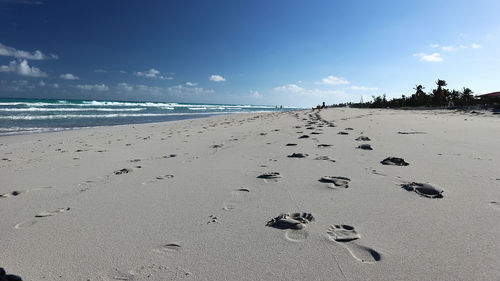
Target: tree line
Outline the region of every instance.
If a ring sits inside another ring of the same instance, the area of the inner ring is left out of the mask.
[[[478,104],[479,101],[473,95],[473,91],[469,88],[464,87],[459,91],[446,89],[447,84],[445,80],[438,79],[436,82],[437,87],[427,94],[424,90],[426,88],[421,85],[416,85],[414,89],[415,93],[408,97],[404,95],[400,98],[394,98],[388,101],[385,94],[381,96],[373,96],[373,101],[356,103],[340,104],[334,106],[346,106],[348,105],[352,107],[363,108],[386,108],[415,107],[440,107],[463,106],[470,106]]]

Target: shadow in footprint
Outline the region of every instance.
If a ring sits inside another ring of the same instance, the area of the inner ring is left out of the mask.
[[[269,173],[265,173],[258,176],[257,178],[266,179],[277,179],[282,177],[279,172],[267,172]]]
[[[319,181],[323,183],[332,183],[333,185],[331,188],[339,187],[348,188],[349,186],[350,179],[346,177],[334,176],[325,176],[319,179]]]
[[[364,144],[360,145],[357,147],[358,149],[367,150],[373,150],[373,149],[370,144]]]
[[[401,158],[395,157],[388,157],[381,161],[381,164],[386,165],[404,166],[408,166],[410,164],[406,162],[405,161],[405,160]]]
[[[314,159],[315,160],[321,160],[335,162],[337,161],[333,159],[328,156],[319,156]]]
[[[357,232],[354,227],[347,225],[333,225],[328,228],[327,234],[329,239],[341,245],[348,250],[351,255],[357,260],[364,263],[373,263],[381,260],[381,254],[373,249],[359,244],[358,241],[360,239],[360,235]]]
[[[292,154],[287,156],[287,157],[292,158],[304,158],[308,156],[308,154],[302,153],[294,153]]]
[[[360,136],[354,140],[359,141],[371,141],[371,139],[369,137],[365,136]]]
[[[491,206],[499,210],[500,210],[500,202],[494,201],[492,201],[489,203],[490,205]]]
[[[161,253],[176,252],[180,252],[181,250],[181,245],[177,243],[170,243],[161,246],[155,249],[153,249],[153,252]]]
[[[309,213],[283,213],[278,216],[267,222],[266,225],[267,226],[279,229],[301,229],[305,228],[308,223],[314,221],[313,215]]]
[[[444,192],[444,191],[433,186],[429,184],[424,183],[410,182],[412,183],[401,184],[401,187],[410,192],[413,191],[418,194],[424,197],[436,199],[442,198],[444,197],[442,193]]]

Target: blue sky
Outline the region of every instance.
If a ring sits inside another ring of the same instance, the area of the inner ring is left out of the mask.
[[[277,1],[180,1],[90,1],[0,0],[0,97],[54,98],[219,103],[229,103],[313,106],[326,100],[327,104],[349,101],[369,100],[371,96],[385,94],[389,97],[412,95],[415,84],[422,84],[430,91],[438,78],[446,80],[450,88],[470,87],[476,94],[500,90],[498,75],[500,71],[500,23],[497,18],[500,10],[500,1]]]

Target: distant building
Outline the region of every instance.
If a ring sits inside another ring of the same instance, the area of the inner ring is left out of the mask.
[[[478,96],[482,102],[489,103],[487,104],[496,103],[500,103],[500,91],[498,92],[494,92],[481,95]]]

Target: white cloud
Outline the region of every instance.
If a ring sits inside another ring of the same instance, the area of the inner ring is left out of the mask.
[[[197,83],[191,82],[190,83],[189,81],[185,83],[187,87],[188,86],[197,86]]]
[[[10,72],[15,73],[22,76],[37,77],[47,77],[47,74],[39,69],[39,68],[34,67],[30,67],[26,59],[23,60],[19,62],[15,61],[11,61],[8,65],[4,65],[0,66],[0,72]]]
[[[144,77],[153,78],[157,78],[157,77],[160,73],[159,71],[153,68],[150,69],[150,70],[143,72],[135,72],[135,75]]]
[[[289,92],[296,93],[304,91],[305,89],[295,84],[289,84],[280,86],[274,88],[275,91],[282,92]]]
[[[118,71],[123,74],[126,74],[127,72],[123,70]]]
[[[259,99],[263,97],[262,94],[261,95],[258,91],[254,90],[250,90],[251,97],[258,99]]]
[[[62,74],[58,77],[68,80],[79,80],[79,77],[69,73],[65,73],[67,74]]]
[[[352,90],[361,91],[374,91],[379,89],[376,87],[372,87],[358,86],[352,85],[350,89]]]
[[[95,69],[94,72],[97,73],[107,73],[107,71],[103,69]]]
[[[197,87],[189,86],[190,87],[185,87],[181,84],[173,86],[167,87],[161,87],[145,85],[141,84],[137,85],[133,85],[125,83],[118,83],[115,89],[119,92],[130,92],[146,94],[159,95],[182,95],[205,94],[214,93],[214,90]],[[83,86],[93,86],[91,85],[80,85]],[[91,87],[85,87],[86,89]]]
[[[0,55],[3,56],[7,56],[16,58],[21,59],[37,60],[52,59],[58,59],[58,55],[51,54],[47,55],[38,50],[31,52],[20,50],[15,49],[15,48],[4,45],[0,42]]]
[[[59,88],[59,84],[58,83],[54,83],[53,86],[55,88]]]
[[[133,86],[127,83],[118,83],[117,86],[118,90],[129,92],[133,91]]]
[[[333,76],[334,75],[330,75],[322,79],[321,80],[320,82],[316,82],[315,84],[334,85],[342,85],[349,84],[349,80],[348,82],[345,78]]]
[[[137,76],[145,77],[150,78],[160,79],[167,80],[173,80],[173,77],[169,76],[165,77],[166,76],[161,75],[160,71],[157,70],[153,68],[150,68],[152,69],[142,72],[135,72],[134,74]],[[124,73],[123,71],[122,73]]]
[[[101,84],[97,84],[91,85],[90,84],[78,85],[76,87],[82,90],[92,91],[108,91],[109,89],[109,87],[102,83]]]
[[[471,43],[471,48],[476,49],[482,48],[482,46],[478,44],[474,43],[472,45]]]
[[[42,80],[38,83],[38,85],[43,87],[44,86],[47,84]]]
[[[455,51],[457,48],[453,46],[443,46],[440,48],[444,51]]]
[[[223,77],[224,76],[219,75],[211,75],[209,79],[210,81],[217,82],[223,82],[227,80]]]
[[[439,53],[436,52],[431,54],[419,53],[412,55],[420,58],[420,61],[431,62],[442,62],[443,60]]]
[[[433,48],[438,48],[439,46],[439,44],[431,44],[430,47]]]

